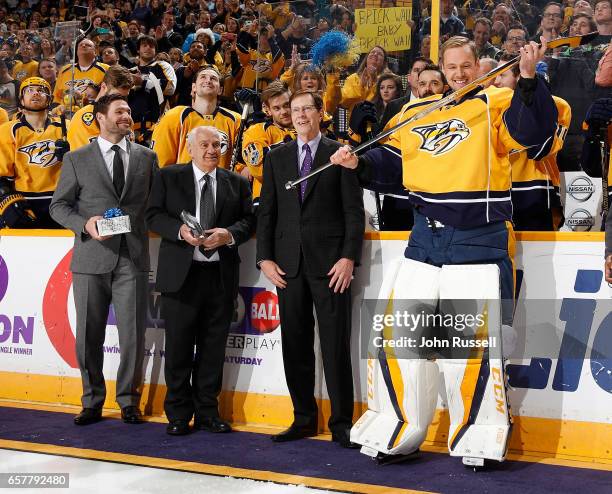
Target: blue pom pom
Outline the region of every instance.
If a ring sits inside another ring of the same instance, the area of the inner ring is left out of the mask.
[[[335,29],[324,34],[317,43],[313,45],[310,52],[310,56],[312,60],[312,65],[316,67],[320,67],[324,65],[326,61],[332,56],[346,53],[349,49],[351,42],[351,37],[346,33]]]

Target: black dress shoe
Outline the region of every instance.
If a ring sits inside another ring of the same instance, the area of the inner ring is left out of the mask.
[[[317,435],[317,431],[316,427],[310,426],[300,426],[292,425],[291,427],[284,431],[271,437],[273,442],[285,442],[297,440],[308,437],[312,437]]]
[[[356,449],[361,448],[360,444],[352,442],[350,439],[350,428],[349,430],[336,432],[332,433],[332,440],[338,443],[341,447],[349,449]]]
[[[171,420],[168,425],[166,429],[167,434],[171,435],[180,436],[190,434],[189,421],[185,420]]]
[[[83,408],[79,414],[74,417],[74,423],[77,425],[87,425],[92,424],[101,420],[102,418],[102,409],[87,408]]]
[[[124,423],[131,424],[139,424],[143,422],[143,418],[141,412],[137,406],[128,406],[121,409],[121,416]]]
[[[204,418],[199,418],[194,421],[194,429],[201,430],[216,433],[225,433],[232,432],[232,429],[229,423],[224,421],[218,417],[202,417]]]

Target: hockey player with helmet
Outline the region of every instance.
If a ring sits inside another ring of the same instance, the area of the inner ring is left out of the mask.
[[[19,228],[58,228],[59,226],[50,218],[48,208],[59,178],[63,156],[69,149],[68,144],[65,140],[65,128],[59,120],[49,117],[49,106],[52,100],[51,87],[47,81],[39,77],[26,78],[21,84],[19,91],[19,103],[22,115],[17,119],[0,125],[0,165],[1,188],[0,205],[0,221],[2,227]]]

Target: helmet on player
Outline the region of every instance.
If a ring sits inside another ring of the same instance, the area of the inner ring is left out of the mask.
[[[51,93],[51,87],[49,83],[44,79],[40,77],[30,77],[23,80],[20,86],[19,93],[19,99],[21,103],[21,101],[27,88],[32,87],[36,87],[41,88],[44,93],[47,97],[47,106],[45,109],[49,106],[52,100]]]

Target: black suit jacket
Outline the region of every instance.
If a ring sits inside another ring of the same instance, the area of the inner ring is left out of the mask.
[[[182,240],[178,239],[179,229],[183,223],[180,218],[180,213],[185,210],[195,215],[195,181],[192,164],[170,165],[161,169],[154,179],[146,214],[148,228],[162,237],[159,254],[156,285],[157,290],[163,293],[178,291],[186,280],[192,261],[194,247]],[[224,290],[230,290],[235,298],[238,288],[240,260],[237,247],[249,239],[254,230],[255,218],[253,213],[250,186],[246,179],[235,173],[219,168],[217,172],[216,211],[216,227],[226,228],[233,236],[236,245],[219,247],[221,273]]]
[[[375,131],[375,132],[379,132],[383,130],[386,125],[394,116],[400,112],[404,105],[410,101],[411,96],[410,87],[407,95],[393,100],[388,103]]]
[[[331,167],[307,181],[304,202],[300,203],[298,188],[286,191],[285,182],[298,179],[297,141],[292,141],[269,152],[264,162],[263,184],[258,212],[257,251],[257,261],[274,260],[289,277],[296,277],[302,254],[308,272],[320,276],[325,276],[340,258],[353,259],[357,265],[360,260],[365,223],[362,191],[355,172],[339,166]],[[335,141],[322,137],[314,157],[313,170],[328,162],[330,157],[341,145]]]

